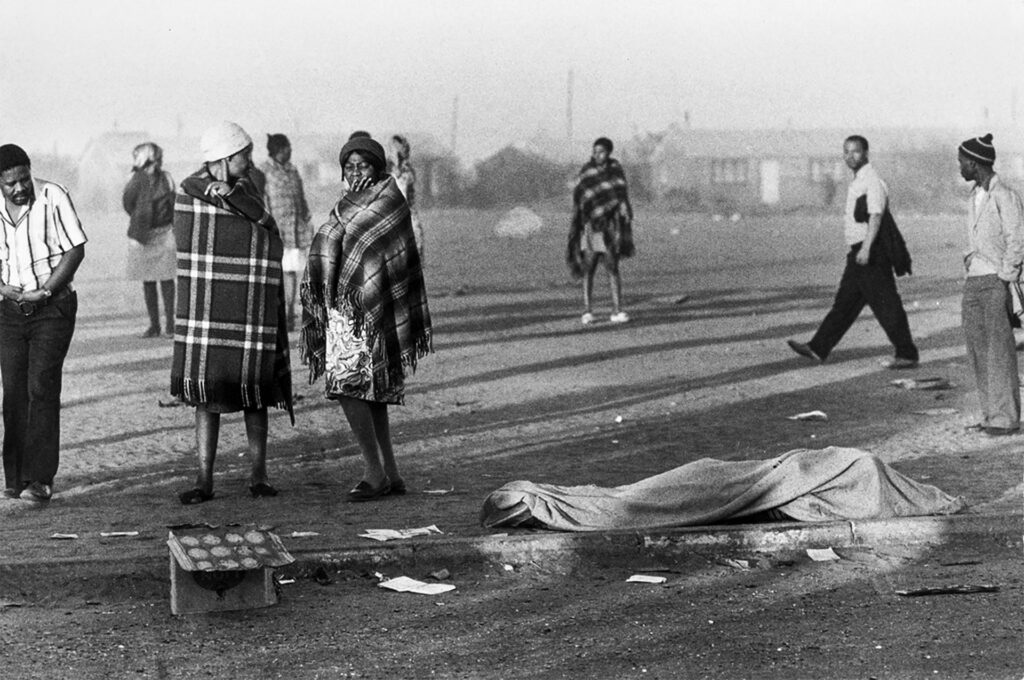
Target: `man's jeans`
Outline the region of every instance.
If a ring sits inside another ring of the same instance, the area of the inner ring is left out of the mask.
[[[981,424],[988,427],[1017,428],[1020,423],[1020,403],[1018,367],[1014,334],[1008,317],[1011,312],[1008,285],[995,275],[967,277],[965,282],[962,303],[962,320],[968,358],[974,370],[982,416]]]
[[[52,484],[59,464],[60,424],[60,403],[63,363],[73,335],[78,304],[76,293],[71,292],[37,308],[33,314],[26,316],[13,302],[5,300],[0,305],[0,371],[3,388],[3,459],[6,487],[20,489],[32,482]]]

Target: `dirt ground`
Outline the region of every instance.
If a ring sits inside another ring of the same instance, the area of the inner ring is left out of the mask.
[[[658,214],[637,209],[637,257],[623,266],[629,325],[579,325],[579,292],[563,267],[564,215],[544,210],[545,229],[524,239],[494,236],[501,212],[427,211],[427,282],[434,319],[436,349],[411,380],[407,406],[393,410],[393,434],[407,478],[415,488],[455,489],[415,517],[394,517],[399,505],[356,508],[330,502],[358,480],[358,454],[336,407],[323,399],[293,355],[297,404],[295,428],[279,412],[271,417],[270,473],[290,498],[303,498],[313,516],[349,532],[379,515],[415,527],[445,517],[451,536],[483,534],[473,514],[445,510],[513,479],[621,485],[704,456],[728,459],[764,458],[797,447],[852,446],[873,451],[905,473],[967,498],[976,512],[1020,512],[1021,458],[1017,437],[997,441],[962,432],[974,409],[959,326],[959,226],[954,218],[898,217],[913,254],[915,275],[899,283],[922,356],[922,368],[896,376],[879,366],[892,350],[867,311],[823,367],[806,363],[785,347],[786,338],[808,338],[830,303],[844,259],[839,216],[806,215],[730,220]],[[16,594],[23,607],[0,607],[0,656],[17,677],[77,677],[48,672],[58,666],[83,677],[484,677],[1020,677],[1020,655],[1006,651],[1021,635],[1017,546],[988,546],[983,567],[938,567],[949,557],[903,552],[855,556],[831,573],[805,560],[767,562],[738,573],[711,554],[682,557],[667,585],[642,591],[620,581],[623,569],[650,565],[594,565],[559,571],[538,567],[465,573],[452,598],[411,601],[378,596],[367,573],[334,574],[330,587],[300,578],[279,607],[255,613],[174,620],[166,612],[166,582],[142,573],[100,592],[63,574],[46,591],[31,587]],[[173,492],[190,482],[194,457],[191,412],[166,406],[170,341],[137,338],[146,325],[139,284],[122,281],[124,219],[118,214],[83,214],[91,240],[79,278],[80,317],[65,373],[62,461],[55,500],[44,515],[0,504],[8,547],[17,536],[19,554],[40,561],[74,554],[74,546],[44,540],[89,513],[90,498],[124,493],[124,507],[106,519],[111,529],[144,525],[154,547],[164,525],[175,519],[226,520],[215,502],[192,513],[173,507]],[[893,584],[968,578],[1003,582],[1002,593],[941,600],[898,598]],[[222,430],[217,492],[240,494],[246,468],[242,423],[227,419]],[[889,383],[895,377],[944,377],[950,390],[906,391]],[[798,422],[786,417],[818,408],[829,414],[826,422]],[[607,284],[598,274],[596,313],[607,316]],[[272,517],[272,505],[262,505],[245,519]]]

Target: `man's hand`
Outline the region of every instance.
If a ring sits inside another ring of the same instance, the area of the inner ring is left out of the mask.
[[[37,289],[32,291],[22,293],[19,302],[39,303],[44,301],[51,296],[42,289]]]
[[[870,254],[869,249],[862,248],[856,253],[855,260],[858,265],[864,266],[869,264]]]
[[[8,299],[17,302],[22,300],[23,289],[12,285],[2,284],[4,285],[0,285],[0,295],[4,299]]]
[[[229,193],[230,193],[231,187],[226,182],[220,181],[214,181],[208,186],[207,191],[208,194],[214,197],[221,197]]]

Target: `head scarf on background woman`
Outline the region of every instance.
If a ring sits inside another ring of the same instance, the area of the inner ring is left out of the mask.
[[[375,140],[369,137],[354,137],[346,142],[339,154],[339,164],[344,166],[349,155],[354,152],[358,152],[368,158],[375,169],[379,173],[383,173],[386,168],[386,154],[384,148]]]
[[[278,152],[290,146],[290,142],[286,135],[282,134],[268,134],[267,139],[267,150],[269,155],[273,156]]]
[[[162,149],[154,143],[150,142],[146,142],[138,145],[133,149],[133,170],[142,170],[152,165],[156,165],[162,163]]]

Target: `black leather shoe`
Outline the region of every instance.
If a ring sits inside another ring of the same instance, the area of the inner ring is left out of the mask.
[[[1013,428],[993,427],[984,427],[984,432],[988,435],[994,437],[1015,435],[1019,433],[1019,427]]]
[[[820,363],[824,361],[821,357],[810,348],[808,344],[798,342],[794,340],[788,340],[787,343],[793,351],[800,355],[814,360]]]
[[[391,490],[391,482],[386,476],[378,487],[374,487],[364,480],[359,482],[356,486],[348,492],[347,496],[348,502],[363,502],[372,500],[383,497],[389,494]]]

